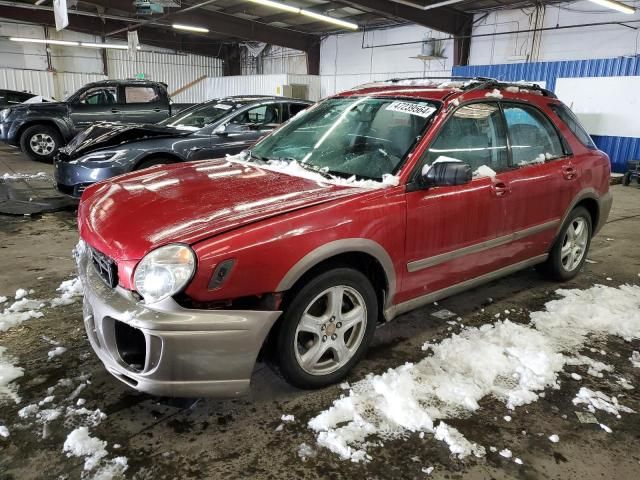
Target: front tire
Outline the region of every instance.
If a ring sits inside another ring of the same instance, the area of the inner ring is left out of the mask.
[[[563,226],[557,239],[549,253],[549,257],[545,263],[541,265],[542,272],[548,277],[554,280],[561,281],[566,281],[575,277],[582,268],[586,260],[590,244],[592,233],[592,222],[590,213],[583,207],[577,207],[570,214]]]
[[[288,382],[297,387],[307,389],[320,388],[341,381],[366,352],[375,332],[378,314],[377,297],[371,282],[360,272],[350,268],[335,268],[319,275],[310,281],[297,292],[283,314],[283,320],[277,335],[277,358],[281,373]]]
[[[32,160],[43,162],[52,162],[54,157],[63,142],[59,132],[53,127],[46,125],[34,125],[26,129],[20,138],[20,146],[22,151]]]

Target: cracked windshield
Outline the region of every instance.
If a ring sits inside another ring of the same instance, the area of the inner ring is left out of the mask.
[[[379,180],[385,175],[397,172],[402,162],[424,130],[438,107],[432,102],[404,100],[389,98],[354,97],[330,99],[303,113],[282,128],[255,146],[251,153],[254,160],[263,161],[295,161],[305,168],[329,175],[348,178],[353,176],[357,178]]]

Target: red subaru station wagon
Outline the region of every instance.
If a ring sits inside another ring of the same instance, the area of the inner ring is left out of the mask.
[[[85,290],[84,321],[93,348],[112,375],[139,391],[171,396],[233,396],[246,392],[259,352],[276,362],[284,379],[301,388],[318,388],[341,380],[364,355],[378,325],[412,309],[533,265],[558,281],[574,277],[584,264],[592,237],[606,221],[612,203],[608,190],[610,167],[608,156],[597,150],[570,110],[549,92],[536,86],[483,80],[435,85],[414,85],[409,81],[377,84],[345,92],[316,104],[236,157],[149,168],[89,187],[84,194],[78,211],[80,236],[77,258]]]

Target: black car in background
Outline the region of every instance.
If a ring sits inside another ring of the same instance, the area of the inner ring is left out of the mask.
[[[31,93],[25,92],[16,91],[12,90],[0,89],[0,109],[2,109],[19,104],[37,95]]]
[[[133,79],[131,80],[107,80],[87,84],[62,102],[52,102],[15,105],[0,111],[0,140],[14,146],[19,146],[24,153],[34,160],[51,161],[60,147],[64,145],[78,133],[98,121],[106,121],[134,123],[156,123],[173,115],[191,104],[172,104],[165,83]]]
[[[126,173],[156,165],[223,157],[227,154],[236,154],[253,144],[261,137],[314,103],[308,101],[281,97],[247,96],[217,99],[191,107],[158,124],[120,124],[98,123],[83,131],[65,147],[61,148],[55,163],[54,173],[58,190],[65,194],[79,198],[86,187],[93,183]]]

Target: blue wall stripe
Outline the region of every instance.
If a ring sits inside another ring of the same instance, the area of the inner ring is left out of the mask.
[[[507,81],[516,81],[524,79],[534,81],[545,81],[548,89],[555,90],[557,78],[569,78],[611,76],[640,76],[640,56],[571,61],[519,63],[511,64],[460,66],[453,66],[452,75],[474,77],[474,76],[489,77]],[[593,140],[599,148],[608,154],[611,160],[613,170],[619,172],[625,171],[627,161],[631,159],[640,159],[640,138],[629,137],[593,136]]]

